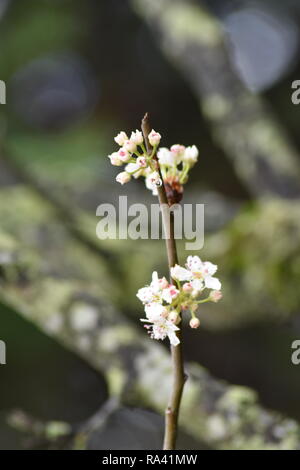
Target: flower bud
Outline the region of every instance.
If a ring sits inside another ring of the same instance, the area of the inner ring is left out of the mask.
[[[197,147],[194,145],[186,148],[183,157],[183,161],[190,164],[190,165],[194,165],[197,161],[199,152],[198,151]]]
[[[159,145],[161,139],[161,135],[157,132],[153,130],[152,130],[148,136],[149,141],[152,146],[156,146]]]
[[[137,145],[141,145],[143,142],[143,135],[141,131],[137,130],[135,131],[137,132],[132,132],[130,139],[133,142]]]
[[[176,323],[178,319],[178,312],[175,310],[174,310],[170,312],[168,318],[168,320],[176,324]]]
[[[138,157],[136,161],[136,162],[139,167],[143,168],[147,167],[147,162],[145,157]]]
[[[140,177],[142,175],[143,171],[137,164],[132,162],[133,163],[128,163],[125,168],[125,171],[135,178],[136,179]]]
[[[161,278],[158,280],[159,286],[161,289],[165,289],[169,287],[169,283],[165,277],[164,277],[162,278]]]
[[[131,156],[128,151],[127,149],[126,151],[126,149],[122,147],[118,152],[118,155],[121,161],[125,163],[126,163],[130,160]]]
[[[160,148],[158,151],[157,155],[159,162],[161,165],[172,166],[176,166],[179,162],[177,159],[176,155],[174,155],[171,151],[166,148]]]
[[[193,290],[193,285],[192,287],[191,283],[185,283],[182,288],[183,292],[187,293],[191,293]]]
[[[126,172],[123,172],[119,173],[116,177],[116,181],[123,185],[124,184],[129,182],[131,178],[131,176]]]
[[[108,158],[109,158],[112,165],[117,166],[121,166],[123,163],[119,157],[118,152],[115,152],[108,156]]]
[[[193,328],[198,328],[200,325],[200,320],[197,318],[195,317],[191,319],[189,323],[190,327]]]
[[[133,163],[128,163],[125,168],[125,171],[130,174],[138,170],[139,168],[139,166],[135,163],[131,162]]]
[[[213,290],[212,292],[211,290],[210,296],[210,300],[214,302],[218,302],[222,297],[222,292],[218,290]]]
[[[123,145],[123,148],[132,153],[134,153],[136,150],[137,146],[134,142],[130,140],[126,140]]]
[[[123,145],[128,139],[128,138],[127,134],[123,131],[121,131],[114,139],[117,144],[121,146],[123,146]]]
[[[172,145],[170,149],[172,154],[178,158],[176,159],[183,157],[185,150],[185,146],[178,144]]]

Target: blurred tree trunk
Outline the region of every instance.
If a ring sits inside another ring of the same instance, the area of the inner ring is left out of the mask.
[[[300,167],[297,153],[290,142],[284,130],[271,113],[263,99],[250,93],[242,84],[232,69],[224,41],[224,35],[221,25],[197,2],[190,0],[131,0],[132,7],[150,27],[157,42],[166,56],[186,78],[199,100],[203,114],[210,124],[212,133],[218,144],[231,160],[237,173],[245,185],[254,196],[275,195],[286,198],[298,198],[300,194]]]

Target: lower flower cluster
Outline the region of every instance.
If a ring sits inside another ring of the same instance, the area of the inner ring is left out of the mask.
[[[137,296],[144,305],[146,318],[140,320],[146,323],[146,326],[152,339],[162,340],[168,337],[174,347],[180,343],[177,333],[182,313],[189,311],[191,315],[190,324],[191,328],[196,328],[200,326],[200,321],[196,316],[196,312],[200,304],[209,301],[216,302],[222,298],[220,281],[214,275],[217,270],[217,266],[209,262],[202,262],[198,256],[189,256],[185,267],[177,265],[171,268],[171,276],[176,285],[169,283],[165,277],[159,278],[157,272],[153,272],[151,284],[138,290]],[[210,289],[208,296],[204,298],[201,297],[206,289]]]

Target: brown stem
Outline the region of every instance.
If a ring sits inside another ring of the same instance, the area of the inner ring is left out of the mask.
[[[176,447],[176,443],[178,424],[178,418],[183,389],[186,378],[184,371],[182,348],[182,341],[181,332],[176,332],[181,342],[176,346],[171,346],[172,368],[172,375],[173,377],[172,388],[165,414],[165,429],[163,450],[174,450]],[[169,233],[169,238],[166,234],[166,245],[168,260],[169,271],[174,265],[178,263],[176,244],[174,236],[174,217],[173,212],[166,212],[164,209],[169,203],[163,183],[158,189],[158,194],[159,202],[161,207],[163,224],[165,230],[165,234]],[[151,154],[152,148],[147,137],[151,131],[148,113],[146,113],[141,124],[146,146],[147,152]],[[157,170],[160,174],[162,182],[163,181],[157,157],[155,154],[154,158],[157,162]],[[172,280],[170,273],[170,282]]]

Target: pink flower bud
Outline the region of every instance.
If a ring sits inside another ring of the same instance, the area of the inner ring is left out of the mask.
[[[190,327],[193,328],[198,328],[200,325],[200,320],[197,318],[192,318],[189,323]]]
[[[143,135],[141,131],[137,130],[135,131],[137,132],[132,132],[130,139],[133,142],[137,145],[141,145],[143,142]]]
[[[126,140],[123,145],[123,148],[132,153],[136,151],[137,146],[136,145],[133,141],[130,140]]]
[[[161,139],[161,135],[157,132],[153,130],[152,130],[149,135],[148,137],[149,141],[152,146],[156,146],[159,145]]]
[[[141,167],[142,168],[148,167],[147,166],[147,162],[145,157],[138,157],[136,161],[137,165]]]
[[[108,156],[108,158],[109,158],[112,165],[117,166],[121,166],[123,163],[119,157],[118,152],[115,152]]]
[[[171,311],[168,317],[168,320],[176,324],[176,323],[178,319],[178,312],[174,310],[172,311]]]
[[[123,131],[121,131],[114,139],[117,144],[121,146],[123,146],[123,145],[128,139],[128,138],[127,134]]]
[[[187,293],[191,293],[193,290],[193,285],[192,287],[191,283],[185,283],[182,288],[183,292]]]
[[[170,149],[172,153],[178,157],[182,157],[184,154],[185,150],[185,146],[178,144],[174,144]]]
[[[174,285],[170,284],[169,289],[170,294],[172,297],[173,298],[177,296],[179,292]]]
[[[126,151],[126,149],[122,147],[118,152],[118,155],[121,161],[125,163],[129,161],[130,160],[131,156],[128,151],[127,149]]]
[[[159,286],[161,289],[165,289],[169,287],[169,284],[166,278],[164,277],[160,279],[159,280]]]
[[[222,292],[218,290],[213,290],[212,292],[211,290],[210,296],[210,300],[214,302],[218,302],[222,297]]]
[[[131,178],[131,176],[126,172],[123,172],[119,173],[116,177],[116,181],[123,185],[124,184],[129,182]]]

